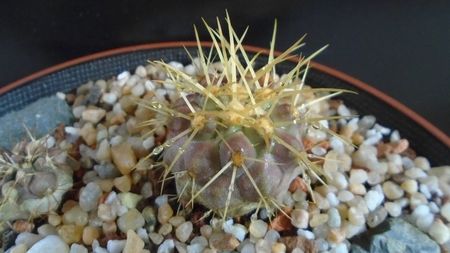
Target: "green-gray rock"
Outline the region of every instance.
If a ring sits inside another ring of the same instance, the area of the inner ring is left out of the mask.
[[[0,118],[0,147],[10,149],[18,142],[28,138],[26,132],[25,125],[29,130],[34,137],[39,138],[47,134],[56,128],[61,123],[67,125],[71,124],[73,117],[70,107],[65,101],[55,96],[42,98],[18,111],[8,113]]]
[[[395,219],[390,219],[383,223],[379,226],[364,233],[356,237],[351,240],[352,244],[351,251],[353,253],[389,253],[393,252],[412,253],[440,253],[440,248],[437,243],[432,240],[418,229],[409,223],[401,219],[397,218]]]

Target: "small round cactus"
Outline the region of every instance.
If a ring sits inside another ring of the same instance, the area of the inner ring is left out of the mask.
[[[150,119],[143,125],[153,125],[155,129],[164,125],[166,129],[166,141],[152,151],[155,156],[161,154],[165,170],[163,174],[164,180],[174,177],[179,200],[186,206],[195,203],[203,205],[223,217],[242,215],[260,207],[269,211],[282,210],[282,200],[293,180],[300,175],[307,181],[311,175],[320,179],[320,170],[311,162],[303,145],[303,138],[310,131],[324,126],[320,122],[329,116],[320,114],[325,100],[344,91],[333,89],[314,89],[304,85],[310,59],[323,49],[306,58],[301,58],[297,65],[288,73],[280,77],[275,72],[276,65],[291,58],[293,53],[303,45],[301,39],[284,52],[275,57],[273,38],[267,64],[257,69],[253,66],[258,56],[250,57],[241,44],[244,36],[239,37],[233,29],[228,16],[227,21],[228,34],[225,35],[219,22],[216,30],[205,24],[213,42],[211,53],[207,54],[202,50],[197,31],[198,51],[198,58],[192,59],[197,71],[195,75],[189,75],[178,68],[161,61],[152,62],[158,68],[164,69],[167,77],[165,81],[173,86],[176,100],[169,102],[155,99],[140,102],[157,113],[156,119]],[[219,62],[212,62],[211,57],[219,58]]]
[[[9,222],[20,219],[32,219],[44,214],[56,211],[64,195],[72,186],[72,172],[65,162],[68,155],[56,147],[48,148],[48,136],[39,139],[35,139],[30,135],[31,141],[26,141],[20,142],[14,147],[12,151],[1,151],[0,158],[0,184],[1,188],[0,221],[2,223]]]

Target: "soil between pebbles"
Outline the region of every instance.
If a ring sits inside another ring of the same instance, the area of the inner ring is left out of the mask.
[[[292,182],[289,193],[284,198],[284,209],[290,218],[280,214],[270,219],[264,209],[256,213],[222,222],[220,218],[208,216],[208,211],[197,205],[191,213],[180,208],[172,191],[168,190],[161,195],[157,175],[143,165],[133,170],[136,164],[150,153],[165,137],[165,128],[159,128],[154,135],[143,139],[138,136],[149,129],[137,125],[149,117],[150,112],[134,101],[138,98],[175,101],[177,94],[169,81],[155,82],[166,78],[163,72],[151,65],[137,67],[133,74],[126,71],[108,80],[99,80],[82,85],[72,94],[57,94],[71,106],[76,123],[58,129],[63,135],[52,137],[62,150],[76,154],[79,158],[79,165],[73,176],[79,183],[57,213],[49,214],[37,229],[21,232],[8,252],[57,252],[83,253],[180,252],[198,253],[203,252],[348,252],[352,247],[352,238],[374,228],[391,218],[401,217],[415,226],[440,246],[443,251],[450,249],[450,166],[431,168],[430,163],[425,157],[418,156],[410,149],[408,140],[402,139],[399,132],[377,124],[374,116],[328,121],[327,126],[352,142],[358,149],[346,145],[336,137],[331,137],[319,130],[311,129],[305,137],[304,144],[311,155],[322,158],[320,165],[328,176],[327,185],[312,181],[312,197],[305,182],[299,177]],[[332,100],[319,105],[328,109],[330,115],[349,116],[356,113],[339,100]],[[191,75],[196,75],[196,67],[191,64],[185,66],[171,61],[171,65]],[[155,161],[147,160],[147,166]]]

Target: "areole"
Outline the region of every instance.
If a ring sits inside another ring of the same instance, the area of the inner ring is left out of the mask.
[[[26,84],[31,81],[66,68],[101,58],[144,50],[171,48],[182,47],[196,47],[198,42],[192,41],[175,41],[173,42],[152,43],[118,48],[104,51],[84,56],[68,61],[61,63],[34,73],[4,86],[0,88],[0,95]],[[369,93],[399,111],[424,128],[448,147],[450,148],[450,137],[427,120],[400,102],[377,89],[362,81],[330,67],[312,61],[310,66],[315,69],[342,80],[356,87]],[[247,52],[258,53],[269,55],[269,49],[246,45],[244,47]],[[211,47],[212,42],[201,42],[202,47]],[[298,60],[295,58],[289,59],[294,62]],[[281,52],[275,51],[275,55],[281,54]]]

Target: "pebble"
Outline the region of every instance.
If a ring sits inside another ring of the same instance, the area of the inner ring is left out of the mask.
[[[96,124],[106,115],[106,111],[104,109],[98,108],[88,108],[82,112],[81,118],[86,121]]]
[[[37,230],[38,234],[44,237],[50,235],[57,235],[57,231],[55,227],[49,224],[42,224]]]
[[[286,252],[286,248],[285,244],[281,243],[275,243],[272,247],[271,251],[273,252],[271,253],[284,253]]]
[[[332,253],[348,253],[348,249],[346,244],[342,243],[341,243],[337,245],[329,252]]]
[[[166,224],[162,224],[159,229],[158,233],[164,236],[165,236],[171,233],[173,229],[173,226],[169,223],[164,223]]]
[[[15,244],[18,245],[22,244],[26,246],[27,249],[43,238],[41,235],[30,233],[32,232],[23,232],[18,235],[17,236],[15,240]]]
[[[323,224],[327,222],[328,220],[328,214],[322,214],[318,213],[318,214],[313,215],[309,222],[310,226],[314,228]]]
[[[252,237],[257,238],[263,238],[266,233],[268,228],[268,224],[262,220],[254,219],[256,220],[252,220],[249,227],[249,232]]]
[[[142,185],[140,193],[143,197],[144,199],[149,198],[153,196],[153,187],[151,183],[152,182],[146,182]]]
[[[183,223],[176,228],[175,233],[176,236],[180,242],[186,242],[189,238],[193,230],[193,226],[192,222],[188,221]]]
[[[291,224],[298,228],[306,228],[308,227],[309,219],[309,212],[305,210],[301,209],[294,209],[291,213]]]
[[[224,231],[231,234],[235,237],[240,241],[244,241],[245,238],[247,233],[248,233],[247,229],[244,225],[238,224],[234,224],[230,229],[229,231]]]
[[[339,203],[339,201],[335,193],[333,192],[329,192],[328,194],[327,192],[326,199],[327,199],[330,206],[333,207],[337,206]]]
[[[82,209],[79,205],[76,205],[66,212],[64,213],[63,218],[63,223],[66,224],[73,224],[81,226],[85,226],[88,222],[89,220],[88,213]]]
[[[129,209],[135,208],[140,200],[142,199],[142,197],[141,195],[129,192],[122,192],[124,193],[120,193],[117,195],[119,199],[123,206],[127,207]],[[118,215],[120,215],[119,212]]]
[[[126,232],[127,233],[127,237],[126,241],[125,246],[122,253],[131,253],[142,252],[142,251],[144,248],[145,244],[143,240],[132,230],[131,229]]]
[[[359,169],[353,169],[350,171],[350,175],[349,182],[352,184],[361,184],[366,182],[368,178],[367,172],[365,170]]]
[[[354,197],[354,196],[351,192],[346,190],[343,190],[339,192],[337,196],[338,200],[342,202],[347,202],[353,199]]]
[[[234,235],[217,232],[211,235],[209,239],[209,245],[210,245],[212,249],[216,249],[220,252],[227,251],[231,251],[238,247],[239,245],[239,241],[233,236]]]
[[[348,210],[348,220],[354,225],[355,225],[359,226],[364,224],[365,222],[365,218],[362,212],[361,212],[357,209],[354,207],[350,207]]]
[[[327,222],[329,227],[332,228],[339,228],[341,225],[341,219],[339,211],[335,208],[330,208],[327,213],[328,215],[328,220]]]
[[[123,175],[123,176],[115,178],[113,181],[114,186],[121,192],[129,192],[131,189],[132,184],[131,177],[128,175]]]
[[[101,204],[98,206],[97,215],[101,220],[102,220],[106,222],[114,221],[116,219],[117,215],[114,211],[111,205],[105,204]]]
[[[390,216],[395,217],[396,217],[400,216],[402,211],[402,207],[398,204],[394,202],[386,202],[384,205],[385,208]]]
[[[101,188],[94,182],[89,182],[85,187],[80,190],[79,203],[80,206],[82,210],[87,212],[96,209],[97,207],[98,202],[101,196],[102,192]]]
[[[314,233],[308,230],[304,229],[298,229],[297,231],[297,235],[300,236],[301,236],[309,240],[313,240],[315,237]]]
[[[430,228],[428,233],[436,242],[440,244],[444,244],[446,242],[450,239],[450,232],[448,227],[439,220],[438,220],[434,222],[433,223]]]
[[[131,91],[132,95],[133,95],[137,97],[141,97],[145,92],[145,88],[144,84],[140,83],[139,83],[133,87]]]
[[[161,244],[162,243],[164,239],[163,235],[159,234],[160,233],[151,232],[150,234],[149,232],[149,237],[152,242],[157,245]]]
[[[145,221],[142,215],[138,210],[134,209],[131,209],[123,215],[119,217],[117,221],[117,225],[120,231],[124,232],[122,233],[127,233],[127,231],[131,230],[135,230],[144,226],[145,225]]]
[[[110,105],[114,105],[116,102],[118,98],[116,94],[112,92],[110,93],[104,93],[102,96],[101,100],[106,103]]]
[[[57,230],[58,233],[61,238],[68,244],[79,242],[82,238],[83,228],[82,226],[72,225],[61,225]]]
[[[242,253],[256,253],[256,251],[255,247],[252,243],[248,243],[244,245],[240,251]]]
[[[39,241],[32,246],[27,252],[28,253],[40,253],[44,252],[49,253],[69,253],[69,247],[66,242],[63,241],[59,236],[53,235],[49,235]]]
[[[271,253],[272,250],[270,246],[266,240],[260,239],[255,244],[255,251],[259,253]]]
[[[122,253],[123,249],[125,248],[126,240],[108,240],[107,245],[107,249],[109,253]]]
[[[91,226],[87,226],[83,228],[82,240],[85,245],[92,245],[93,241],[99,238],[100,237],[100,233],[99,229]]]
[[[410,194],[414,193],[418,191],[418,184],[416,180],[411,179],[407,179],[401,184],[401,188],[406,192]]]
[[[111,160],[111,154],[110,145],[107,139],[103,139],[98,146],[96,154],[96,157],[97,161],[106,162],[110,162]]]
[[[383,222],[386,218],[388,214],[386,209],[385,208],[381,206],[382,207],[379,207],[375,210],[372,213],[371,211],[367,217],[367,225],[372,228],[376,227],[377,226]]]
[[[406,170],[404,174],[408,177],[412,179],[426,178],[427,176],[427,175],[423,170],[419,168],[414,167],[407,170]]]
[[[74,243],[70,246],[70,252],[68,253],[88,253],[88,249],[84,246],[80,244]]]
[[[383,202],[384,198],[383,194],[379,193],[380,192],[373,190],[371,190],[367,192],[367,193],[364,197],[368,210],[371,211],[375,210],[379,205]]]
[[[427,205],[423,204],[419,205],[417,205],[414,209],[412,213],[412,216],[417,219],[419,219],[425,216],[430,215],[430,209]]]
[[[443,206],[442,206],[440,210],[440,214],[449,222],[450,222],[450,202],[445,203]]]
[[[170,218],[168,222],[175,227],[177,227],[184,223],[185,221],[185,217],[178,215],[176,216],[174,216]]]
[[[167,203],[163,203],[158,209],[158,214],[157,216],[159,223],[163,224],[168,222],[169,220],[173,215],[173,210],[169,204]]]
[[[424,216],[419,219],[416,220],[416,226],[423,231],[427,232],[433,223],[434,219],[434,215],[430,214],[431,215]]]
[[[173,253],[175,249],[175,245],[174,240],[170,239],[166,240],[158,247],[157,253]]]
[[[137,160],[135,155],[130,144],[129,144],[125,142],[123,143],[122,143],[112,147],[111,150],[112,158],[114,163],[122,174],[122,175],[126,175],[130,174],[136,164]]]
[[[382,187],[383,189],[384,194],[388,199],[393,200],[401,198],[404,194],[404,190],[398,185],[391,181],[388,181],[384,182]]]

